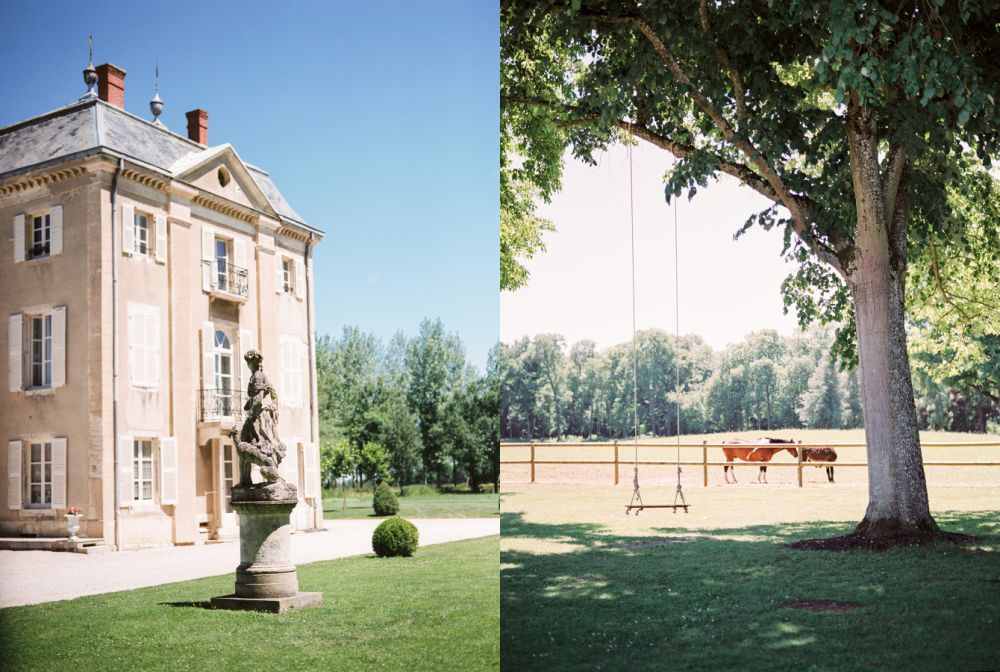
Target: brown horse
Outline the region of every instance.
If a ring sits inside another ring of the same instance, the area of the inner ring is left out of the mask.
[[[751,441],[739,439],[729,439],[721,442],[725,445],[722,449],[728,462],[733,462],[735,458],[749,462],[769,462],[776,453],[787,449],[793,456],[798,457],[797,448],[786,444],[793,444],[794,440],[779,439],[763,437],[755,441]],[[724,470],[726,482],[729,483],[729,473],[732,469],[733,483],[736,483],[735,472],[732,465],[725,465]],[[761,464],[757,481],[766,483],[766,466]],[[779,444],[772,448],[771,444]]]
[[[819,448],[802,448],[802,462],[820,462],[831,463],[837,461],[837,452],[831,447],[823,447]],[[834,483],[834,466],[826,466],[826,472],[830,483]]]

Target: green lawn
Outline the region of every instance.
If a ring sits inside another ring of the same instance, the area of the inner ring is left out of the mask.
[[[690,514],[651,510],[626,518],[622,512],[632,487],[558,486],[516,486],[503,492],[501,556],[503,670],[621,669],[630,670],[820,669],[825,670],[1000,670],[1000,517],[996,511],[998,488],[951,488],[932,491],[935,517],[944,529],[981,536],[981,540],[964,549],[948,545],[873,553],[805,552],[786,548],[788,541],[847,533],[865,507],[863,489],[694,488],[688,494]],[[853,611],[809,611],[787,607],[792,603],[823,600],[857,605]],[[650,502],[672,501],[672,490],[663,486],[645,493]]]
[[[299,566],[300,589],[325,593],[323,606],[282,615],[212,610],[203,607],[211,596],[232,593],[232,575],[34,606],[0,610],[0,638],[4,670],[96,670],[245,670],[289,672],[295,670],[495,670],[499,668],[499,608],[498,537],[494,537],[423,547],[411,558],[356,557]]]
[[[499,516],[498,494],[475,494],[467,493],[443,494],[435,493],[403,496],[398,496],[400,507],[399,515],[409,518],[482,518]],[[371,494],[348,493],[344,510],[344,500],[334,491],[325,491],[324,504],[324,519],[362,518],[374,516]]]

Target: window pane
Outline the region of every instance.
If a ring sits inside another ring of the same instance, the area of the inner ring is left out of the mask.
[[[33,339],[40,340],[42,336],[42,319],[37,317],[32,319],[32,327]]]
[[[51,492],[51,484],[45,484],[44,489],[44,498],[42,503],[50,503],[52,499]]]
[[[42,466],[38,463],[32,463],[31,468],[30,483],[41,483],[41,470]]]
[[[52,443],[44,443],[45,455],[45,460],[50,462],[52,458]]]
[[[132,497],[134,501],[139,499],[139,490],[140,486],[138,481],[134,481],[133,484],[133,493]]]
[[[148,480],[152,478],[152,464],[148,461],[144,461],[143,466],[142,475],[143,479]]]
[[[50,339],[52,335],[52,316],[47,314],[44,318],[44,334],[46,339]]]
[[[45,483],[51,483],[52,479],[52,466],[51,462],[47,462],[44,466],[45,476]]]
[[[35,444],[31,444],[31,461],[36,462],[40,461],[41,457],[41,444],[33,443]]]
[[[35,504],[42,503],[41,498],[41,485],[31,485],[30,503]]]
[[[232,480],[232,465],[229,461],[224,464],[224,468],[225,480]]]
[[[152,500],[152,493],[151,489],[152,487],[151,482],[143,482],[143,500]]]

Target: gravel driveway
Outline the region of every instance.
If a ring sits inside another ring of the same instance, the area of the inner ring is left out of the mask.
[[[233,573],[239,562],[239,545],[236,541],[198,546],[167,547],[89,555],[66,552],[0,550],[0,608],[48,602]],[[371,533],[382,520],[374,519],[324,521],[325,532],[292,534],[292,559],[296,565],[371,552]],[[483,519],[412,519],[419,531],[421,546],[500,534],[500,518]]]

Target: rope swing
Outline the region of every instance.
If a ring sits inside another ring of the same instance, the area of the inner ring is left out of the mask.
[[[633,470],[633,494],[630,502],[626,507],[626,516],[634,509],[636,517],[644,508],[671,508],[675,514],[678,508],[683,508],[686,514],[689,508],[682,491],[680,453],[680,381],[678,355],[675,351],[675,397],[676,419],[676,462],[677,482],[673,504],[659,504],[645,505],[642,500],[639,481],[638,458],[638,440],[639,432],[637,407],[637,338],[636,315],[634,198],[632,144],[628,148],[629,170],[629,206],[631,257],[632,340],[633,386],[633,437],[634,447]],[[675,197],[673,205],[674,214],[675,270],[675,349],[679,344],[679,311],[678,228],[677,203]]]

